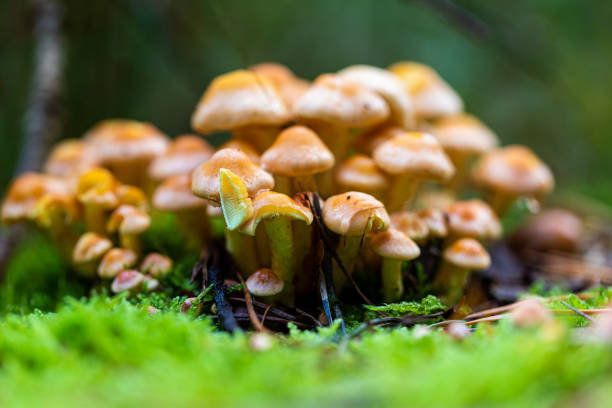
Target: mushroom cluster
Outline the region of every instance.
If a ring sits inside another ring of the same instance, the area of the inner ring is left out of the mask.
[[[218,76],[209,84],[191,117],[191,128],[202,135],[228,131],[232,138],[216,149],[196,134],[181,135],[171,140],[152,124],[128,120],[106,120],[94,126],[81,140],[62,141],[51,153],[41,173],[26,173],[14,180],[2,205],[2,221],[8,223],[27,222],[47,231],[79,273],[111,280],[112,291],[152,289],[159,285],[155,279],[172,269],[172,260],[162,254],[143,254],[139,236],[151,226],[151,211],[171,212],[177,217],[180,233],[193,248],[205,247],[214,237],[211,219],[223,219],[225,246],[253,295],[290,305],[305,302],[317,289],[316,270],[321,264],[321,234],[333,253],[333,281],[338,292],[354,279],[377,287],[368,289],[387,302],[403,299],[406,264],[432,254],[431,247],[438,247],[439,259],[428,272],[435,292],[451,305],[461,300],[470,272],[489,268],[490,258],[485,247],[503,234],[499,219],[517,197],[525,197],[539,202],[552,190],[553,178],[549,168],[526,146],[499,147],[496,134],[474,116],[464,112],[461,97],[431,68],[416,62],[400,62],[386,69],[363,65],[352,66],[335,73],[322,74],[311,83],[294,75],[287,67],[274,63],[264,63]],[[479,189],[485,199],[463,199]]]

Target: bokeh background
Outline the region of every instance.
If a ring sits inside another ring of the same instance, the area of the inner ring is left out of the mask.
[[[331,72],[351,64],[364,63],[383,67],[400,60],[417,60],[431,65],[463,95],[467,109],[484,120],[507,143],[527,143],[554,168],[560,191],[574,191],[612,204],[612,87],[612,1],[546,0],[480,1],[400,0],[223,0],[195,1],[147,0],[64,0],[65,83],[63,90],[63,137],[78,137],[95,122],[108,117],[124,117],[153,122],[170,135],[189,131],[189,116],[208,82],[218,74],[258,62],[277,61],[288,65],[300,76],[311,79],[323,72]],[[0,191],[4,190],[12,175],[23,132],[23,120],[33,63],[33,7],[29,1],[1,0],[0,9]]]

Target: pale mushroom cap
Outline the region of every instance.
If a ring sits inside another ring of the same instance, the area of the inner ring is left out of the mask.
[[[485,125],[479,119],[469,114],[462,113],[454,115],[444,116],[435,121],[431,129],[431,133],[436,137],[447,152],[468,155],[476,155],[484,153],[497,147],[499,143],[497,136]]]
[[[547,209],[534,216],[523,226],[518,229],[511,237],[511,244],[520,249],[529,249],[539,251],[546,251],[575,252],[579,247],[583,236],[584,228],[582,220],[572,212],[562,209]]]
[[[552,313],[541,301],[534,299],[528,299],[518,303],[513,309],[510,314],[510,316],[514,324],[519,327],[529,327],[536,326],[549,320],[552,318]]]
[[[447,236],[448,232],[444,211],[434,208],[427,208],[421,210],[417,212],[418,217],[427,225],[429,237],[440,238]]]
[[[463,103],[459,95],[431,68],[423,64],[415,62],[399,62],[389,67],[389,70],[404,80],[412,97],[416,114],[420,117],[427,118],[458,113],[463,110]]]
[[[107,230],[109,233],[118,232],[121,234],[140,234],[148,230],[151,224],[150,216],[146,213],[130,205],[121,205],[112,213],[107,223]]]
[[[73,261],[76,263],[85,263],[95,261],[101,259],[112,247],[112,242],[108,239],[102,236],[92,232],[87,232],[79,238],[73,250]]]
[[[474,181],[479,185],[490,190],[512,195],[532,195],[539,196],[547,193],[553,188],[554,180],[550,170],[529,148],[519,145],[512,145],[491,151],[483,156],[476,165],[473,171]]]
[[[491,261],[488,253],[480,243],[474,239],[470,238],[463,238],[456,241],[443,251],[443,256],[444,260],[456,266],[474,271],[478,271],[486,269],[490,266]]]
[[[288,196],[281,193],[269,191],[265,191],[258,194],[253,200],[253,214],[250,220],[244,226],[241,231],[250,235],[254,235],[258,225],[261,221],[267,219],[284,217],[291,220],[301,221],[309,225],[313,222],[313,215],[310,209],[298,203]]]
[[[119,203],[116,191],[118,184],[112,173],[106,169],[100,168],[96,168],[83,173],[79,178],[76,190],[78,200],[84,204],[94,204],[102,206],[109,209],[116,207]]]
[[[389,228],[390,221],[389,216],[383,204],[370,195],[360,192],[352,191],[330,197],[326,200],[322,211],[325,224],[332,231],[340,235],[359,236],[371,231],[383,231]]]
[[[377,233],[370,241],[370,246],[374,252],[384,258],[387,258],[399,260],[411,260],[417,258],[420,254],[420,250],[417,244],[405,234],[393,228],[386,230],[386,231]]]
[[[252,162],[258,165],[260,164],[260,159],[261,159],[259,151],[251,144],[245,140],[232,138],[219,147],[218,151],[219,150],[230,148],[241,151],[247,155]]]
[[[139,272],[134,270],[123,270],[114,278],[111,284],[111,290],[115,293],[119,293],[125,291],[136,291],[141,288],[145,280],[145,276]]]
[[[201,208],[203,211],[206,206],[206,201],[194,195],[191,189],[191,175],[184,174],[171,177],[165,180],[155,191],[152,198],[153,206],[157,209],[163,211],[177,211]]]
[[[305,176],[323,172],[333,167],[335,160],[332,153],[320,139],[315,132],[304,126],[293,126],[286,129],[279,134],[272,146],[265,151],[261,158],[261,165],[263,169],[275,175],[290,177]]]
[[[90,144],[96,155],[103,164],[110,164],[135,161],[150,160],[157,156],[162,155],[166,150],[169,142],[167,137],[158,129],[153,124],[129,120],[106,120],[93,127],[85,136],[88,143]]]
[[[80,172],[97,165],[97,159],[92,149],[85,141],[78,139],[69,139],[61,142],[55,146],[44,164],[44,171],[48,174],[61,177],[67,177],[76,172]]]
[[[357,154],[347,159],[340,164],[335,172],[335,180],[341,190],[352,190],[361,191],[370,194],[374,194],[386,190],[389,184],[386,176],[375,164],[373,160],[369,157],[361,154]]]
[[[122,271],[131,268],[136,264],[137,256],[132,250],[120,248],[112,248],[104,256],[98,268],[98,275],[102,278],[114,278]]]
[[[294,108],[295,114],[302,119],[327,122],[343,127],[357,127],[370,126],[383,121],[389,116],[389,109],[384,99],[374,92],[354,81],[331,74],[324,74],[319,76],[298,101]]]
[[[488,204],[481,200],[477,199],[453,202],[446,211],[448,222],[448,229],[451,234],[458,237],[465,237],[488,240],[500,238],[502,233],[502,226],[497,216]]]
[[[56,177],[35,173],[24,173],[16,178],[10,186],[3,202],[1,212],[2,222],[7,223],[16,222],[20,220],[30,219],[38,201],[46,195],[51,193],[68,194],[70,190],[63,180]]]
[[[274,180],[272,176],[251,161],[243,152],[229,148],[217,151],[210,160],[204,163],[194,170],[192,177],[192,192],[196,195],[207,200],[212,204],[218,206],[220,202],[219,189],[219,169],[226,168],[239,177],[245,185],[250,196],[254,196],[257,192],[274,188]]]
[[[295,76],[291,70],[285,66],[277,63],[269,62],[264,62],[249,67],[249,69],[257,74],[266,78],[272,83],[280,94],[285,103],[287,108],[291,110],[293,106],[297,101],[309,87],[309,82]]]
[[[181,135],[174,140],[169,146],[165,154],[157,157],[151,163],[149,169],[149,174],[152,179],[157,180],[162,180],[172,176],[183,174],[190,174],[196,167],[209,159],[214,152],[214,148],[205,141],[199,137],[194,135]]]
[[[455,168],[435,137],[426,133],[408,132],[392,138],[380,144],[373,152],[373,158],[377,165],[386,172],[395,175],[409,175],[423,180],[440,181],[448,181],[454,174]]]
[[[150,253],[145,257],[140,266],[140,272],[144,274],[148,274],[155,278],[166,275],[172,270],[173,264],[172,259],[168,257],[158,253]]]
[[[287,109],[281,97],[272,83],[263,76],[247,70],[237,70],[218,76],[211,82],[198,104],[191,119],[192,128],[201,133],[208,133],[223,130],[228,130],[247,125],[278,125],[287,121],[289,117]]]
[[[256,296],[273,296],[283,291],[284,283],[271,269],[265,268],[261,268],[249,277],[246,282],[246,285],[249,292]]]
[[[401,232],[415,241],[420,242],[426,240],[429,234],[429,229],[427,224],[417,213],[410,211],[399,211],[391,214],[390,219],[391,227]]]
[[[386,101],[390,109],[391,118],[395,124],[406,129],[410,129],[414,127],[415,123],[414,110],[412,101],[407,91],[407,87],[400,77],[387,70],[376,67],[365,65],[355,65],[346,68],[338,72],[339,76],[355,81],[382,96]]]

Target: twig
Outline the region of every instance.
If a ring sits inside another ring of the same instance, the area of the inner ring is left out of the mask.
[[[253,304],[252,298],[247,288],[244,280],[242,276],[239,271],[236,271],[236,274],[239,279],[239,281],[243,284],[243,288],[242,288],[245,300],[247,311],[253,325],[257,331],[264,331],[265,329],[263,325],[257,317]]]
[[[566,302],[562,300],[560,303],[580,316],[592,322],[594,321],[594,319],[583,312],[575,308]]]
[[[331,325],[333,321],[329,301],[327,288],[326,281],[322,268],[319,268],[319,274],[318,272],[319,282],[319,287],[320,295],[324,312],[329,325]]]
[[[233,333],[240,330],[240,329],[234,317],[231,306],[226,298],[222,272],[219,266],[219,252],[223,249],[217,244],[213,250],[208,252],[207,261],[209,262],[206,262],[208,283],[212,286],[214,297],[219,317],[222,325],[228,333]]]

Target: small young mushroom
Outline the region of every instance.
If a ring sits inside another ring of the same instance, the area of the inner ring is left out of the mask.
[[[297,77],[290,69],[283,65],[272,62],[265,62],[250,66],[249,70],[269,80],[275,87],[281,96],[290,112],[293,106],[302,95],[309,88],[309,82]]]
[[[120,248],[112,248],[104,256],[98,267],[98,276],[106,279],[115,277],[122,271],[133,267],[137,261],[137,255],[132,250]]]
[[[49,193],[41,198],[37,203],[33,211],[33,218],[38,226],[47,232],[51,239],[59,248],[60,252],[64,258],[69,261],[71,260],[72,250],[78,238],[74,229],[74,224],[80,220],[80,209],[76,200],[73,194],[61,193]]]
[[[148,230],[151,224],[151,219],[148,214],[130,205],[120,205],[113,213],[110,217],[107,224],[107,232],[111,234],[117,232],[119,233],[121,247],[132,250],[138,255],[141,251],[141,245],[139,235]]]
[[[284,288],[284,283],[282,279],[270,269],[266,268],[261,268],[249,277],[246,282],[247,289],[254,295],[263,297],[274,296],[282,292]]]
[[[420,250],[416,243],[403,233],[390,227],[387,231],[377,233],[370,241],[370,245],[375,253],[383,258],[382,265],[382,275],[383,297],[385,302],[392,302],[400,300],[404,291],[402,279],[402,263],[417,258],[420,254]]]
[[[202,310],[203,306],[202,302],[198,301],[199,300],[195,297],[190,297],[186,299],[185,300],[181,306],[181,312],[184,313],[193,313],[194,317],[200,314]]]
[[[499,239],[502,234],[502,226],[498,218],[490,206],[483,201],[478,199],[470,199],[472,200],[457,201],[450,205],[446,211],[449,236],[450,241],[460,238],[473,238],[485,242]]]
[[[535,199],[539,201],[552,190],[554,182],[550,169],[528,148],[520,145],[512,145],[494,150],[482,156],[474,168],[472,174],[475,183],[490,194],[492,207],[498,215],[502,216],[516,199],[522,196]]]
[[[291,126],[280,133],[273,144],[262,154],[261,163],[262,168],[275,176],[275,184],[277,191],[288,194],[293,194],[304,191],[317,191],[315,175],[331,169],[335,162],[334,156],[331,152],[319,138],[315,132],[304,126]],[[287,187],[282,189],[283,184]]]
[[[102,234],[106,233],[106,216],[108,211],[112,210],[120,203],[116,193],[117,186],[117,182],[111,172],[105,169],[100,168],[96,168],[82,174],[78,181],[77,190],[77,199],[83,205],[84,211],[85,230]]]
[[[454,174],[454,167],[435,138],[429,134],[416,132],[408,132],[392,138],[380,144],[373,153],[373,158],[377,166],[393,177],[386,201],[388,211],[396,211],[402,209],[405,203],[412,198],[420,181],[447,182]]]
[[[130,205],[139,209],[144,212],[149,212],[149,202],[145,193],[143,190],[137,187],[128,185],[119,185],[116,190],[116,194],[118,199],[118,205]]]
[[[135,294],[141,291],[145,283],[145,276],[139,272],[135,270],[123,270],[114,278],[111,284],[111,289],[113,293],[119,293],[127,291],[132,294]]]
[[[445,304],[454,305],[461,299],[471,271],[481,271],[490,267],[490,256],[479,242],[471,238],[463,238],[456,241],[443,251],[443,263],[434,280],[434,286],[439,294],[441,299]]]
[[[447,236],[448,232],[445,215],[443,211],[439,209],[433,208],[425,208],[417,212],[417,216],[427,225],[428,233],[428,239],[433,239],[444,238]]]
[[[80,274],[89,277],[95,276],[98,265],[101,260],[104,256],[112,247],[112,242],[105,237],[92,232],[87,232],[79,238],[73,250],[72,260]]]
[[[373,196],[378,199],[382,199],[384,193],[387,189],[389,184],[385,173],[379,169],[371,158],[362,154],[357,154],[342,162],[335,170],[335,182],[341,192],[346,191],[360,191]]]
[[[282,124],[286,123],[290,117],[284,102],[274,85],[264,76],[251,71],[243,70],[236,70],[217,77],[211,82],[198,104],[191,119],[192,128],[201,133],[206,134],[217,131],[226,131],[231,130],[234,137],[247,140],[262,151],[271,145]]]
[[[517,303],[510,313],[510,316],[515,326],[525,328],[538,326],[552,319],[552,313],[542,302],[536,299],[528,299]]]
[[[370,195],[360,192],[351,191],[333,196],[326,200],[322,210],[324,223],[331,231],[341,236],[337,246],[337,253],[348,273],[352,273],[362,245],[364,236],[371,232],[384,231],[389,228],[390,221],[389,216],[383,204]],[[346,278],[338,266],[334,263],[334,280],[338,289],[345,282]]]
[[[403,233],[411,239],[420,244],[424,243],[429,238],[429,230],[428,225],[416,212],[408,211],[399,211],[390,214],[391,227]]]
[[[172,259],[168,257],[158,253],[149,253],[144,259],[141,263],[139,270],[143,274],[152,276],[153,278],[157,278],[162,277],[166,275],[171,271],[173,267],[173,263]]]
[[[415,62],[398,62],[387,68],[405,81],[414,104],[415,112],[419,120],[457,113],[463,110],[463,103],[459,95],[431,68],[423,64]]]
[[[186,134],[179,136],[171,143],[164,154],[153,159],[148,169],[149,175],[154,181],[160,181],[178,175],[190,174],[195,168],[209,159],[214,152],[214,148],[201,138],[195,135]]]

